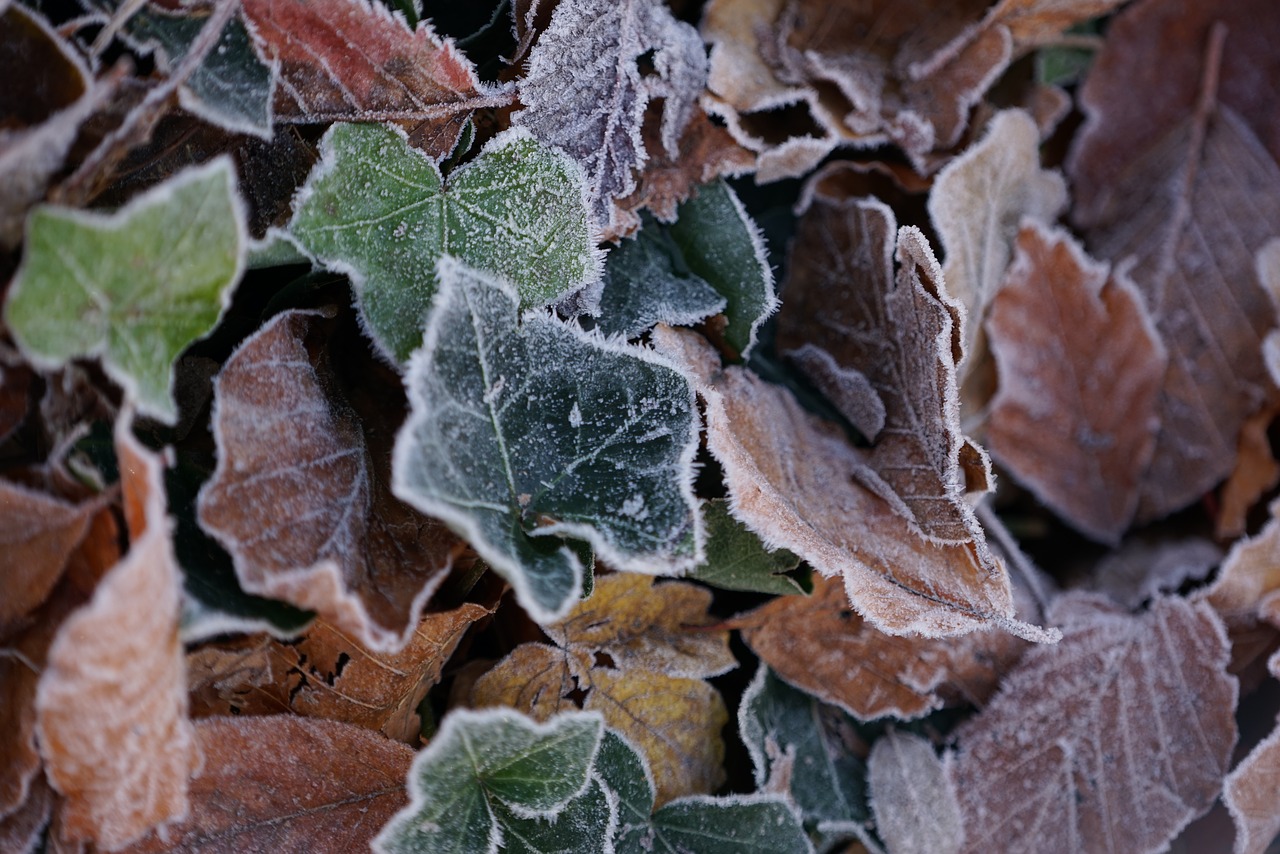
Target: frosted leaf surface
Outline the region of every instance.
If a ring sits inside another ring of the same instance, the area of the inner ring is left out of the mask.
[[[57,498],[7,481],[0,481],[0,587],[4,594],[0,606],[0,637],[4,637],[23,625],[23,619],[46,599],[60,578],[69,558],[87,531],[91,518],[101,506],[94,502],[72,505]]]
[[[291,231],[306,251],[325,264],[351,276],[363,318],[376,344],[396,362],[403,363],[421,343],[426,313],[437,288],[436,263],[445,252],[483,270],[508,278],[517,287],[524,308],[553,302],[599,278],[599,260],[588,223],[581,172],[573,162],[519,130],[492,139],[474,160],[452,172],[446,187],[438,167],[425,155],[410,147],[403,133],[390,126],[336,124],[321,141],[322,158],[297,198]]]
[[[585,540],[613,567],[649,573],[675,573],[694,566],[703,556],[703,527],[692,490],[692,460],[698,444],[698,419],[688,379],[646,350],[607,342],[535,310],[518,319],[519,299],[513,287],[445,257],[440,264],[441,291],[432,310],[424,344],[413,359],[406,382],[413,413],[396,441],[393,486],[397,496],[454,527],[515,589],[519,602],[543,623],[565,615],[582,588],[582,563],[560,537]]]
[[[784,549],[768,550],[758,537],[732,516],[724,499],[715,499],[704,504],[703,509],[708,533],[706,562],[690,571],[688,577],[722,589],[751,591],[777,595],[800,594],[804,592],[800,585],[786,573],[796,569],[800,562],[798,557]]]
[[[915,734],[891,730],[873,744],[868,761],[867,785],[878,834],[892,854],[956,854],[962,846],[965,833],[954,783],[946,767],[927,740]]]

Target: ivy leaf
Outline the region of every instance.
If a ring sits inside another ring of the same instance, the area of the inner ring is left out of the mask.
[[[707,528],[707,561],[690,571],[688,577],[719,588],[780,595],[803,593],[803,588],[786,574],[798,567],[800,558],[785,549],[769,550],[754,533],[731,515],[726,501],[718,499],[704,503],[704,517]]]
[[[433,308],[423,345],[412,361],[407,381],[412,413],[396,440],[392,489],[405,501],[447,522],[513,585],[520,603],[539,621],[551,621],[566,613],[582,589],[582,562],[559,537],[585,540],[613,567],[648,573],[675,573],[695,565],[703,555],[703,528],[692,490],[692,460],[698,444],[698,421],[691,387],[684,376],[645,349],[607,343],[540,312],[530,312],[518,323],[519,296],[512,286],[444,257],[437,269],[442,288]]]
[[[372,843],[380,854],[396,852],[497,852],[505,839],[502,818],[514,815],[524,819],[554,817],[588,788],[590,772],[602,738],[603,725],[598,715],[576,712],[562,715],[547,723],[537,723],[509,709],[481,711],[457,710],[450,714],[430,744],[418,754],[409,773],[410,805],[397,814]]]
[[[174,424],[178,412],[171,390],[174,361],[189,344],[211,331],[229,303],[231,290],[242,272],[246,243],[244,214],[234,188],[234,174],[229,157],[184,171],[135,199],[112,215],[42,206],[29,218],[24,259],[9,289],[4,319],[29,360],[43,369],[52,369],[80,356],[101,355],[106,372],[135,399],[140,412]]]
[[[322,158],[298,196],[291,231],[303,248],[325,265],[351,276],[363,318],[380,350],[400,364],[421,344],[426,313],[437,287],[436,262],[446,252],[481,270],[507,277],[517,288],[522,306],[533,307],[554,301],[599,278],[599,259],[588,222],[581,172],[573,162],[536,141],[527,132],[513,131],[496,136],[474,160],[451,173],[447,187],[435,162],[409,145],[405,134],[392,126],[340,124],[328,131],[321,144]]]

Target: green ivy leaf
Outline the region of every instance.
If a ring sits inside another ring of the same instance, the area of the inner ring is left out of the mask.
[[[804,593],[804,588],[785,574],[796,569],[800,562],[799,557],[784,549],[768,551],[758,536],[731,515],[726,500],[716,499],[704,503],[704,518],[707,529],[707,560],[689,573],[687,577],[723,589],[782,595]]]
[[[403,500],[446,522],[512,584],[522,606],[543,623],[564,616],[582,589],[582,561],[559,537],[586,540],[612,568],[650,573],[681,573],[702,559],[703,529],[692,487],[692,461],[698,445],[698,418],[689,380],[650,351],[600,339],[536,310],[518,319],[519,297],[512,286],[446,257],[439,264],[440,291],[432,310],[423,346],[412,359],[406,383],[413,413],[396,440],[392,490]]]
[[[613,731],[606,731],[595,768],[618,799],[619,832],[615,842],[616,854],[678,854],[683,851],[705,854],[810,854],[813,848],[793,809],[780,797],[768,795],[713,797],[699,796],[676,799],[653,813],[655,789],[647,768],[638,752]]]
[[[513,282],[524,307],[544,306],[600,278],[600,261],[590,230],[581,170],[575,163],[519,130],[508,131],[491,140],[474,160],[452,172],[446,185],[437,166],[425,154],[409,146],[405,134],[391,125],[337,124],[321,140],[322,158],[299,194],[291,230],[304,249],[328,267],[350,274],[368,330],[383,352],[402,364],[421,343],[426,313],[437,287],[435,263],[445,253]]]
[[[728,321],[724,336],[725,340],[744,360],[756,342],[757,332],[764,320],[776,311],[779,303],[775,293],[773,275],[759,231],[727,183],[720,180],[703,186],[688,200],[679,206],[676,221],[670,228],[670,234],[679,247],[690,270],[708,282],[728,302],[725,311]]]
[[[187,346],[213,329],[230,300],[231,292],[243,269],[246,239],[244,216],[235,188],[231,159],[221,156],[207,164],[181,172],[110,215],[42,205],[28,219],[25,258],[10,287],[5,313],[7,324],[27,357],[41,369],[53,369],[77,357],[101,355],[105,371],[137,402],[138,411],[172,424],[178,412],[171,390],[174,361]]]
[[[503,821],[545,819],[557,816],[581,794],[574,815],[587,816],[592,808],[588,776],[595,760],[604,728],[599,715],[578,712],[562,714],[542,725],[507,708],[480,711],[456,710],[447,716],[431,743],[417,755],[409,775],[410,805],[397,814],[372,843],[375,850],[387,854],[469,854],[499,851],[504,839]]]
[[[616,803],[598,777],[593,774],[585,791],[571,801],[551,818],[522,818],[506,806],[498,805],[495,809],[502,836],[501,850],[507,854],[597,854],[609,850],[609,842],[616,831],[617,813]]]

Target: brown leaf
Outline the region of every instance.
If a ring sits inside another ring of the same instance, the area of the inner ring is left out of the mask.
[[[199,495],[199,523],[231,553],[244,589],[316,611],[327,621],[373,650],[392,651],[405,646],[430,595],[445,577],[457,539],[442,525],[395,499],[389,488],[389,449],[404,408],[400,382],[381,378],[388,370],[375,363],[360,340],[330,336],[325,311],[291,310],[276,316],[234,352],[215,381],[214,433],[219,449],[218,467]],[[362,379],[343,381],[338,372],[355,364]]]
[[[1021,53],[1038,46],[1051,45],[1068,29],[1075,24],[1104,15],[1120,5],[1125,0],[1001,0],[987,13],[986,26],[1002,25],[1008,28],[1014,40],[1016,53]]]
[[[37,689],[38,740],[51,784],[65,799],[60,811],[64,832],[70,840],[91,840],[108,849],[120,847],[153,827],[184,816],[188,810],[187,778],[201,763],[187,714],[184,664],[178,632],[181,589],[180,575],[172,549],[159,458],[132,438],[127,412],[117,423],[115,440],[132,542],[128,553],[101,581],[88,604],[70,615],[58,630]]]
[[[16,353],[11,354],[6,348],[0,348],[0,443],[4,443],[24,423],[31,408],[30,388],[36,375],[21,359]]]
[[[1274,502],[1271,507],[1272,517],[1260,533],[1253,537],[1239,541],[1234,545],[1224,560],[1215,582],[1196,595],[1209,603],[1224,621],[1232,635],[1250,630],[1263,622],[1259,608],[1266,597],[1280,587],[1280,505]]]
[[[813,594],[807,597],[778,597],[729,623],[742,630],[743,641],[783,680],[828,703],[839,706],[859,720],[867,721],[890,716],[905,720],[923,716],[950,701],[986,702],[1003,675],[1026,649],[1026,643],[996,628],[974,632],[957,639],[935,640],[888,635],[873,627],[852,610],[843,586],[838,580],[815,577]]]
[[[1096,540],[1115,545],[1130,524],[1138,504],[1140,481],[1155,447],[1157,399],[1167,356],[1140,297],[1127,277],[1089,259],[1071,237],[1031,221],[1018,234],[1016,258],[992,304],[987,328],[1000,379],[992,406],[986,435],[993,454],[1047,506],[1078,530]]]
[[[1263,854],[1280,832],[1280,803],[1275,795],[1280,789],[1280,725],[1254,748],[1225,778],[1223,786],[1223,801],[1229,810],[1235,826],[1236,836],[1234,851],[1238,854]],[[1280,651],[1271,656],[1267,666],[1273,678],[1280,678]]]
[[[965,851],[1153,852],[1163,850],[1183,826],[1213,806],[1235,742],[1236,680],[1225,672],[1230,650],[1222,624],[1206,604],[1193,605],[1179,598],[1159,598],[1145,615],[1131,616],[1093,594],[1065,594],[1050,609],[1049,619],[1063,626],[1063,640],[1056,646],[1031,649],[1007,677],[994,701],[954,733],[959,745],[954,775],[967,830]]]
[[[242,718],[209,718],[194,725],[197,739],[207,758],[203,771],[191,783],[191,815],[184,821],[166,828],[163,836],[154,834],[125,849],[128,854],[192,854],[215,851],[306,851],[315,854],[339,854],[368,849],[371,841],[391,817],[409,802],[404,785],[415,753],[403,744],[348,724],[286,716]]]
[[[374,653],[363,648],[356,640],[320,620],[300,638],[285,643],[264,636],[241,641],[203,646],[187,656],[193,716],[277,714],[283,712],[341,721],[376,730],[390,738],[416,745],[422,725],[416,709],[431,687],[439,681],[444,666],[471,624],[491,613],[489,609],[470,602],[450,611],[426,615],[416,628],[408,644],[398,653]]]
[[[18,810],[0,819],[0,850],[12,854],[27,854],[38,850],[43,837],[43,833],[52,813],[54,802],[54,794],[45,779],[41,777],[35,780],[25,801]]]
[[[702,680],[730,671],[737,663],[728,648],[728,630],[696,630],[712,622],[706,611],[712,600],[708,589],[683,582],[654,583],[652,576],[619,572],[599,578],[592,596],[578,606],[562,621],[543,628],[558,646],[524,643],[475,683],[469,703],[475,707],[510,706],[542,720],[573,706],[573,694],[584,691],[583,707],[600,711],[608,725],[620,731],[644,753],[653,772],[659,804],[684,795],[710,793],[723,782],[724,745],[719,732],[729,718],[723,701],[716,690]]]
[[[1138,539],[1126,541],[1120,549],[1106,556],[1094,566],[1090,588],[1107,595],[1116,602],[1131,610],[1136,610],[1147,600],[1164,593],[1174,593],[1187,582],[1205,579],[1222,560],[1222,551],[1209,540],[1189,537],[1184,539],[1165,539],[1150,541]]]
[[[953,854],[961,849],[965,835],[953,779],[929,742],[918,735],[891,730],[874,743],[868,760],[867,779],[870,803],[875,817],[877,834],[894,854]]]
[[[1259,345],[1276,318],[1254,272],[1254,253],[1275,233],[1280,217],[1280,92],[1257,81],[1280,78],[1280,15],[1269,0],[1222,4],[1208,0],[1136,3],[1114,19],[1081,94],[1087,119],[1068,162],[1077,202],[1073,215],[1094,255],[1120,263],[1132,258],[1132,277],[1149,304],[1170,356],[1160,400],[1161,433],[1142,490],[1137,521],[1157,519],[1194,501],[1231,472],[1241,425],[1263,400],[1265,372]]]
[[[1247,418],[1242,425],[1237,445],[1237,456],[1231,473],[1224,484],[1220,496],[1220,506],[1215,525],[1215,536],[1222,541],[1241,537],[1246,531],[1248,513],[1260,499],[1280,482],[1280,465],[1273,456],[1267,430],[1280,411],[1280,405],[1274,402]],[[1277,334],[1274,330],[1269,336]]]

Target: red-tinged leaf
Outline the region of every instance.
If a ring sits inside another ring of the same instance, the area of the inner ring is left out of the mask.
[[[159,458],[139,445],[130,432],[128,413],[117,423],[116,444],[132,541],[128,554],[102,578],[89,603],[69,616],[56,633],[37,691],[38,739],[50,781],[64,799],[59,810],[63,832],[69,840],[90,840],[108,849],[120,847],[158,825],[187,815],[187,779],[201,762],[187,714],[186,677],[178,628],[182,582],[172,550]]]
[[[959,745],[954,773],[967,832],[964,851],[1156,852],[1164,849],[1183,827],[1214,805],[1235,744],[1236,679],[1226,673],[1230,646],[1220,621],[1205,603],[1194,605],[1178,598],[1160,598],[1146,614],[1133,616],[1093,594],[1066,594],[1050,609],[1049,620],[1063,627],[1063,640],[1056,646],[1031,649],[1005,679],[1000,692],[985,709],[954,733]]]
[[[395,651],[407,643],[429,596],[444,579],[458,541],[443,525],[394,498],[389,489],[389,452],[404,404],[399,381],[373,359],[353,329],[339,327],[336,336],[323,311],[291,310],[276,316],[235,351],[215,381],[214,433],[219,449],[218,467],[197,501],[199,523],[231,552],[243,588],[311,610],[373,650]]]
[[[1166,364],[1166,354],[1140,296],[1127,277],[1092,261],[1067,234],[1031,222],[1018,234],[1015,260],[993,302],[987,328],[1000,382],[991,406],[986,438],[994,456],[1060,517],[1093,539],[1116,545],[1137,511],[1140,481],[1155,447],[1157,399]]]
[[[1150,306],[1171,358],[1160,397],[1161,432],[1142,489],[1137,521],[1156,519],[1192,503],[1231,472],[1241,424],[1263,402],[1265,371],[1259,345],[1276,318],[1254,271],[1254,253],[1276,232],[1280,208],[1280,90],[1259,82],[1280,77],[1280,8],[1268,0],[1247,0],[1226,4],[1205,0],[1135,3],[1114,20],[1081,94],[1087,121],[1067,162],[1077,201],[1073,216],[1094,255],[1118,263],[1132,263],[1131,275]]]
[[[415,753],[409,747],[362,728],[332,721],[280,716],[245,718],[210,718],[195,724],[196,738],[206,757],[201,773],[191,781],[191,810],[189,818],[124,849],[125,854],[194,854],[218,851],[265,852],[307,851],[313,854],[344,854],[369,848],[369,843],[391,817],[409,802],[404,784]]]

